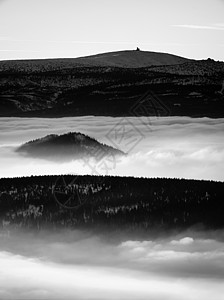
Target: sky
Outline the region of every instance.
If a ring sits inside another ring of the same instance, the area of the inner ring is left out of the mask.
[[[104,0],[0,0],[0,60],[12,59],[77,57],[106,52],[130,49],[134,49],[138,46],[141,50],[150,51],[166,52],[190,58],[201,59],[211,58],[224,61],[224,0],[116,0],[110,1]]]

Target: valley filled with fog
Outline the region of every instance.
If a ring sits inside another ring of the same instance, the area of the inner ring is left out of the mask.
[[[0,286],[0,299],[117,299],[192,300],[200,299],[207,300],[213,299],[218,300],[223,299],[224,289],[223,283],[224,275],[224,236],[222,231],[202,231],[190,230],[180,233],[153,234],[145,233],[144,237],[135,236],[131,237],[121,233],[103,235],[99,234],[75,230],[64,229],[56,232],[43,231],[36,233],[26,231],[14,232],[1,231],[0,248],[0,263],[1,267]]]
[[[128,117],[122,118],[104,117],[85,116],[81,117],[51,118],[0,118],[0,163],[1,167],[0,177],[11,177],[37,175],[62,174],[81,174],[156,177],[184,178],[218,180],[223,181],[224,155],[224,124],[223,119],[195,118],[185,117]],[[63,134],[71,131],[83,133],[101,142],[112,146],[128,153],[126,157],[104,161],[98,164],[94,161],[76,160],[65,162],[59,158],[55,163],[46,159],[30,158],[15,152],[16,148],[27,141],[43,137],[49,134]]]

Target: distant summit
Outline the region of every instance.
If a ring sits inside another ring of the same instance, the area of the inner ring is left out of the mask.
[[[138,46],[135,50],[126,50],[113,52],[103,53],[87,56],[75,58],[42,59],[26,60],[22,60],[0,61],[0,71],[10,71],[14,70],[22,72],[39,72],[46,71],[50,72],[56,70],[70,69],[80,67],[109,67],[132,68],[140,68],[145,67],[160,66],[177,65],[192,61],[192,60],[171,54],[165,53],[146,51],[141,50]]]
[[[174,65],[185,63],[191,60],[186,58],[170,54],[156,52],[144,51],[140,50],[137,46],[136,50],[131,50],[112,52],[100,54],[89,56],[78,58],[75,60],[79,63],[87,64],[91,65],[120,67],[129,68],[149,67],[151,66]]]
[[[60,135],[53,134],[45,136],[45,137],[30,141],[17,148],[16,152],[19,152],[28,156],[39,158],[44,158],[50,160],[59,160],[64,161],[76,159],[93,158],[98,161],[106,157],[117,156],[122,156],[126,154],[119,150],[105,144],[100,143],[96,140],[90,137],[79,132],[71,132],[66,134]]]

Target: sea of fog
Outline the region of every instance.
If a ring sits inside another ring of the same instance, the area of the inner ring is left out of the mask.
[[[84,116],[84,117],[48,118],[0,118],[0,177],[9,177],[45,174],[81,174],[135,176],[154,177],[171,177],[216,180],[224,181],[224,119],[195,118],[185,117],[145,117],[137,118],[133,117],[123,118],[104,117]],[[108,158],[97,163],[91,160],[86,161],[54,162],[41,159],[28,158],[15,153],[15,149],[22,143],[54,133],[59,134],[66,133],[71,131],[82,132],[100,141],[125,151],[129,155],[123,159]]]
[[[224,300],[224,231],[207,231],[194,228],[184,232],[153,232],[133,234],[123,232],[105,233],[88,232],[67,229],[51,231],[43,230],[38,232],[3,228],[0,232],[0,299],[27,300],[60,300],[64,299],[87,300],[187,300]],[[80,117],[53,119],[21,118],[0,118],[0,177],[10,177],[43,174],[109,174],[158,177],[177,177],[220,180],[224,180],[224,119],[176,117],[162,118],[119,118],[86,116]],[[65,162],[26,158],[14,152],[21,143],[53,133],[63,134],[71,131],[81,132],[127,152],[128,156],[121,159],[108,159],[96,163],[94,160]]]
[[[224,290],[224,233],[220,231],[204,233],[190,230],[180,234],[167,234],[163,237],[160,233],[157,238],[148,236],[141,240],[137,237],[129,239],[121,234],[117,237],[108,233],[106,238],[98,235],[75,230],[73,231],[67,229],[62,231],[52,232],[42,231],[38,233],[26,232],[0,232],[0,299],[30,300],[43,299],[87,299],[106,300],[110,299],[159,300],[223,300]]]

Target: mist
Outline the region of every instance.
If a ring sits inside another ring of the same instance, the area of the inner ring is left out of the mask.
[[[142,238],[134,236],[127,238],[126,233],[109,234],[105,235],[75,230],[64,229],[58,232],[42,231],[35,233],[28,231],[1,231],[0,248],[0,299],[162,299],[180,299],[187,300],[191,299],[216,300],[223,299],[224,289],[223,283],[224,275],[224,236],[222,231],[213,231],[207,232],[191,230],[181,233],[167,233],[150,236],[150,231]]]
[[[0,177],[60,174],[82,174],[107,175],[158,177],[171,177],[216,180],[223,181],[224,155],[224,125],[222,119],[178,117],[160,117],[120,118],[85,116],[83,117],[72,117],[57,119],[25,118],[0,118]],[[94,161],[72,161],[66,163],[62,161],[54,162],[42,159],[35,159],[21,156],[19,153],[15,153],[15,149],[21,144],[30,140],[42,137],[48,134],[63,134],[71,131],[82,132],[99,141],[120,149],[129,155],[121,159],[115,159],[98,164]]]

